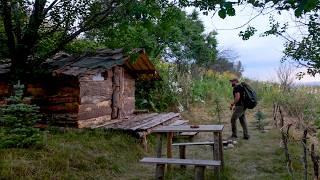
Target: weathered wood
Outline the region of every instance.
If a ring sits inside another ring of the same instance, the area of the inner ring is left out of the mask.
[[[111,101],[111,97],[110,96],[108,100],[108,97],[104,96],[98,96],[100,95],[94,96],[88,95],[90,96],[82,96],[81,99],[81,104],[94,104],[109,100],[110,101]]]
[[[173,123],[169,124],[171,126],[175,126],[184,125],[188,123],[190,121],[184,120],[179,119],[181,118],[176,118]]]
[[[198,132],[183,132],[179,134],[180,137],[187,138],[191,138],[198,134]]]
[[[156,144],[157,142],[156,147],[156,157],[161,158],[162,156],[162,136],[159,132],[156,136],[157,139]]]
[[[185,145],[181,145],[180,147],[179,145],[179,158],[182,159],[186,159],[186,146]],[[184,165],[179,166],[182,168],[180,169],[186,169],[186,166]]]
[[[145,133],[143,133],[142,138],[141,137],[143,147],[145,152],[148,152],[148,147],[147,134]]]
[[[134,113],[135,109],[135,98],[133,97],[126,97],[124,98],[122,104],[123,102],[122,110],[126,116],[131,115]]]
[[[104,127],[107,128],[116,129],[131,130],[131,128],[144,123],[148,121],[148,117],[149,118],[153,116],[157,115],[157,113],[151,113],[149,114],[142,114],[134,116],[132,116],[127,119],[120,119],[122,120],[117,123],[113,124],[109,124],[111,125]]]
[[[112,87],[113,91],[112,98],[112,119],[117,119],[119,117],[120,101],[120,79],[121,75],[120,74],[121,72],[120,67],[114,67],[113,70],[113,76]]]
[[[220,153],[220,148],[221,148],[223,147],[220,147],[219,138],[219,132],[214,132],[214,143],[215,145],[213,147],[213,159],[215,160],[219,160],[221,164]],[[214,172],[219,179],[220,175],[220,168],[216,166],[215,168],[214,166]]]
[[[221,157],[219,157],[221,161],[221,169],[225,168],[224,167],[224,163],[223,150],[223,145],[224,143],[222,139],[222,133],[220,133],[222,132],[218,133],[219,139],[219,156]]]
[[[168,164],[185,165],[203,166],[212,166],[217,167],[221,165],[221,161],[215,160],[202,160],[188,159],[184,159],[166,158],[154,158],[146,157],[139,161],[142,163],[157,164]]]
[[[173,118],[179,116],[179,113],[162,113],[157,116],[153,117],[154,118],[147,123],[133,128],[131,129],[134,130],[138,130],[136,129],[143,130],[148,129],[152,127],[156,126]]]
[[[172,153],[172,144],[173,134],[172,132],[168,132],[167,135],[167,158],[172,158],[173,154]],[[171,172],[171,166],[169,165],[167,165],[167,168],[168,172]]]
[[[190,125],[183,125],[179,126],[163,126],[153,129],[152,132],[163,132],[161,133],[170,132],[222,132],[224,126],[222,125],[199,125],[199,128],[191,128]]]
[[[155,179],[158,180],[163,180],[164,179],[165,165],[166,164],[157,164],[156,167]]]
[[[195,180],[204,180],[205,174],[205,166],[195,166]]]
[[[83,104],[79,106],[79,114],[78,119],[81,120],[87,119],[94,118],[107,115],[111,115],[111,101],[103,101],[96,104]]]
[[[44,106],[46,105],[40,106],[40,111],[47,113],[77,113],[79,108],[79,103],[75,102],[73,103],[69,103],[55,104]]]
[[[210,146],[214,145],[214,142],[207,141],[205,142],[195,142],[181,143],[175,143],[171,145],[173,146],[183,146],[198,145],[212,145]]]
[[[107,98],[105,99],[111,99],[112,97],[112,81],[110,80],[106,80],[102,81],[80,81],[80,96],[81,98],[85,96],[102,96]]]
[[[109,120],[101,124],[92,126],[89,128],[102,128],[111,124],[114,124],[119,122],[122,120],[116,119],[112,120]]]
[[[78,128],[83,128],[87,127],[96,126],[100,124],[102,124],[107,121],[111,120],[111,115],[108,115],[99,117],[95,118],[92,118],[90,119],[77,121],[78,125]]]

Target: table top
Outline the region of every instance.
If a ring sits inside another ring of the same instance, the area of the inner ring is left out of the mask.
[[[152,132],[160,133],[171,132],[222,132],[222,131],[224,127],[223,125],[199,125],[199,127],[197,128],[191,128],[190,125],[179,125],[177,126],[163,126],[153,129]]]

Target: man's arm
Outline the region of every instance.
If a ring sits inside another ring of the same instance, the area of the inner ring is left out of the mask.
[[[230,109],[232,110],[236,103],[239,102],[240,98],[240,92],[236,92],[235,95],[233,103],[231,103]]]

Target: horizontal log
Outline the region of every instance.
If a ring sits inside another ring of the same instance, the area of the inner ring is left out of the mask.
[[[82,96],[81,99],[81,104],[95,104],[105,101],[110,100],[111,102],[111,97],[107,98],[109,97],[103,96]]]
[[[78,127],[79,128],[88,128],[94,126],[98,126],[96,125],[102,124],[106,122],[111,120],[111,115],[108,115],[100,117],[96,118],[93,118],[85,120],[77,121]]]
[[[87,96],[104,96],[108,98],[106,99],[111,99],[113,90],[112,87],[112,81],[110,80],[107,80],[103,81],[80,81],[80,97]]]
[[[74,113],[66,113],[62,114],[51,114],[50,118],[54,120],[52,121],[58,122],[62,122],[66,121],[67,122],[72,121],[76,122],[77,120],[78,114]]]
[[[51,96],[47,97],[36,97],[32,98],[32,102],[39,105],[52,105],[56,104],[73,103],[78,103],[79,101],[79,97],[75,96],[74,97],[70,96]]]
[[[86,119],[95,118],[108,115],[111,115],[112,110],[110,105],[110,101],[107,101],[107,103],[105,103],[101,106],[94,104],[88,104],[80,105],[79,108],[79,113],[78,120],[82,120]]]
[[[79,109],[79,104],[77,103],[63,103],[65,104],[52,105],[44,106],[40,106],[40,110],[43,112],[48,113],[77,113]]]

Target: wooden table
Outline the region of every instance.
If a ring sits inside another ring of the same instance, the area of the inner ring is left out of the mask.
[[[181,125],[177,126],[162,126],[151,131],[158,134],[157,135],[156,155],[160,158],[162,154],[162,134],[167,134],[167,158],[172,158],[172,143],[173,133],[182,132],[213,132],[214,141],[213,152],[213,159],[216,160],[220,160],[221,162],[221,168],[223,168],[223,150],[222,133],[224,126],[222,125],[201,125],[200,124],[198,128],[191,128],[190,125]],[[220,168],[216,167],[215,168],[215,173],[220,174]],[[168,169],[170,170],[170,166]]]

